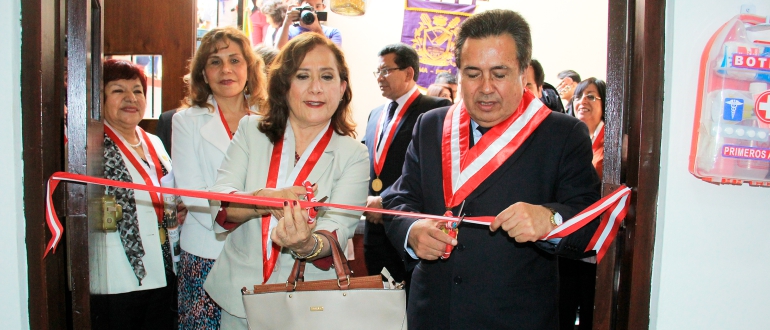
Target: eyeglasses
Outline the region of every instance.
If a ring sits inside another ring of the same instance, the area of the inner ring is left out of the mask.
[[[379,78],[381,76],[386,77],[390,75],[393,71],[402,70],[406,68],[402,68],[398,67],[396,68],[383,68],[373,72],[373,75],[377,78]]]
[[[573,99],[574,102],[578,102],[582,100],[582,98],[586,98],[589,102],[593,102],[597,100],[601,100],[601,98],[592,94],[585,94],[580,97],[576,96]]]

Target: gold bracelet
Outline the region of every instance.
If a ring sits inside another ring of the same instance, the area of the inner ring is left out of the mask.
[[[302,259],[300,260],[308,259],[313,253],[318,246],[320,240],[318,235],[312,234],[315,241],[314,245],[310,252],[309,252],[307,256],[302,256],[297,253],[293,250],[289,249],[290,254],[296,258],[297,259]]]
[[[314,233],[312,235],[317,239],[319,243],[318,245],[318,249],[312,253],[313,254],[307,256],[305,259],[311,259],[316,257],[320,255],[322,251],[324,246],[323,239],[318,235]]]

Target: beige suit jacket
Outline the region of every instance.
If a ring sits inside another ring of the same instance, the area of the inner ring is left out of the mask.
[[[240,289],[262,283],[262,248],[261,217],[246,222],[232,231],[227,237],[224,248],[208,276],[204,288],[221,307],[234,316],[246,318]],[[318,197],[328,196],[328,203],[365,206],[369,176],[368,152],[363,144],[349,137],[333,134],[328,146],[309,175],[308,180],[318,184]],[[273,145],[257,127],[260,116],[243,117],[218,173],[217,181],[210,191],[228,193],[233,191],[250,192],[265,187]],[[354,235],[361,213],[341,210],[331,209],[318,219],[315,230],[335,231],[344,250],[348,239]],[[284,283],[287,279],[295,261],[287,249],[282,249],[275,270],[267,283]],[[323,271],[309,264],[305,272],[305,280],[313,280],[335,278],[334,271]],[[295,143],[293,135],[288,133],[283,147],[294,154]],[[286,165],[293,167],[293,161]]]

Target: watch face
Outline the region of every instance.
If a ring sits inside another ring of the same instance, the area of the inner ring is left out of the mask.
[[[556,214],[553,214],[554,221],[557,225],[561,225],[563,223],[563,219],[561,215],[558,213],[554,213]]]

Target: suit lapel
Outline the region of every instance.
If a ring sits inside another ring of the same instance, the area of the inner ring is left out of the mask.
[[[409,108],[403,110],[406,111],[406,112],[396,129],[396,134],[400,133],[400,131],[406,122],[408,122],[408,117],[413,115],[415,111],[409,111],[412,109],[416,109],[420,108],[420,103],[422,98],[422,94],[419,94],[410,105]],[[409,132],[409,133],[411,137],[411,132]]]
[[[223,153],[226,152],[230,142],[230,139],[219,117],[219,111],[215,107],[215,112],[204,114],[204,116],[210,116],[209,120],[200,128],[200,133],[203,139],[207,141],[213,145]]]
[[[331,165],[334,158],[334,152],[337,148],[340,136],[334,132],[324,152],[320,157],[318,161],[313,168],[311,172],[308,176],[307,180],[313,183],[317,183],[322,176],[327,170]]]

